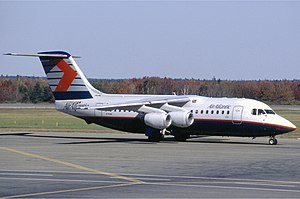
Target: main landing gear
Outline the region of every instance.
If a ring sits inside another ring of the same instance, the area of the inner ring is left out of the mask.
[[[151,142],[160,142],[164,137],[164,133],[157,129],[151,128],[147,128],[146,131],[145,135],[148,137],[148,141]]]
[[[272,145],[276,145],[278,143],[277,139],[273,136],[271,136],[271,138],[269,140],[269,144]]]
[[[185,142],[189,137],[189,135],[184,133],[176,133],[174,136],[176,141],[181,142]]]

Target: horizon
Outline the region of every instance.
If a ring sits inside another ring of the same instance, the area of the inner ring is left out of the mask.
[[[123,80],[131,80],[135,79],[139,80],[146,79],[154,78],[165,79],[165,78],[175,80],[187,80],[206,81],[230,81],[234,82],[243,81],[258,81],[256,82],[263,81],[269,81],[273,82],[282,81],[296,82],[300,81],[300,77],[299,79],[256,79],[258,80],[252,79],[239,79],[241,80],[235,79],[237,80],[231,79],[222,79],[215,77],[214,77],[210,79],[183,78],[164,77],[154,76],[143,76],[145,77],[140,77],[122,78],[91,78],[87,77],[88,80],[110,80],[114,81]],[[45,76],[41,76],[23,75],[8,75],[0,74],[0,78],[15,78],[19,77],[30,78],[38,78],[47,79],[46,74]]]

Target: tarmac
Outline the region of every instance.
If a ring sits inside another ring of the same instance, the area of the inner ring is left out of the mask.
[[[186,142],[176,142],[171,137],[159,143],[147,142],[144,135],[110,132],[105,133],[51,132],[0,132],[0,197],[5,198],[23,197],[28,198],[74,198],[81,197],[90,198],[94,197],[101,198],[254,198],[300,198],[300,139],[279,139],[278,145],[268,145],[268,138],[257,138],[253,140],[249,138],[201,137],[191,139]]]

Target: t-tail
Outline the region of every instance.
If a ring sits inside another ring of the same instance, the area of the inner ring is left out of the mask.
[[[51,90],[52,91],[56,101],[59,100],[77,100],[92,99],[95,95],[103,94],[94,88],[89,82],[73,58],[79,58],[76,56],[72,57],[69,53],[62,51],[51,51],[49,52],[40,52],[37,54],[27,54],[9,53],[5,55],[20,56],[28,56],[39,57],[42,64],[48,80]]]

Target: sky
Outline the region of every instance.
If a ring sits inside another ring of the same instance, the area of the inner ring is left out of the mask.
[[[45,76],[38,58],[1,56],[5,53],[11,52],[30,53],[52,50],[61,50],[83,57],[75,60],[88,78],[106,78],[110,79],[129,78],[140,78],[146,76],[152,76],[178,78],[213,79],[213,77],[225,80],[263,80],[300,79],[300,1],[142,1],[28,1],[0,1],[0,75]]]

